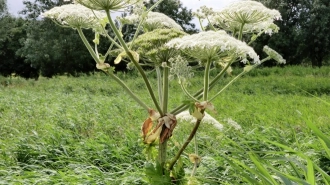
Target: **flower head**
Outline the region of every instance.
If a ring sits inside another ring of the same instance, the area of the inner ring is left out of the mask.
[[[238,58],[240,58],[243,62],[247,60],[247,56],[248,57],[252,58],[254,62],[259,63],[259,56],[255,52],[252,47],[249,46],[245,43],[236,39],[228,34],[224,31],[208,31],[206,32],[201,32],[197,34],[190,35],[180,38],[176,38],[172,40],[166,44],[167,47],[176,49],[181,50],[189,55],[198,59],[202,61],[209,60],[214,60],[218,59],[223,56],[228,55],[233,55]]]
[[[285,64],[286,62],[286,60],[278,53],[277,52],[266,45],[265,45],[263,49],[264,52],[270,57],[275,60],[280,64]]]
[[[68,26],[74,28],[84,28],[88,29],[91,28],[99,32],[101,32],[102,28],[102,25],[100,21],[105,19],[106,18],[106,14],[102,12],[98,11],[93,11],[81,5],[75,4],[67,4],[69,5],[64,5],[59,7],[55,7],[44,13],[43,12],[43,16],[51,19],[55,21],[59,24],[63,26]]]
[[[278,27],[272,21],[281,19],[281,15],[280,15],[279,11],[266,8],[264,5],[258,2],[247,0],[241,1],[234,3],[223,9],[212,14],[210,18],[211,24],[220,26],[223,29],[228,30],[234,32],[239,30],[242,24],[244,25],[243,30],[244,33],[264,32],[270,34],[278,31]]]
[[[183,30],[181,26],[178,24],[172,19],[166,15],[162,13],[156,12],[149,12],[143,24],[143,28],[147,31],[151,31],[156,29],[165,28],[170,28],[181,30]],[[132,14],[132,15],[122,18],[121,17],[121,22],[127,24],[136,24],[141,21],[142,17],[136,14]]]
[[[226,21],[233,22],[244,23],[242,24],[248,23],[248,24],[252,23],[252,24],[269,20],[270,19],[281,19],[281,17],[280,13],[276,10],[272,10],[265,7],[262,3],[254,1],[248,0],[244,0],[246,1],[240,1],[233,3],[220,11],[218,14],[221,17]]]
[[[109,10],[116,11],[133,5],[137,3],[141,2],[141,0],[76,0],[76,2],[91,9],[96,10]]]
[[[204,112],[205,115],[204,116],[201,122],[202,123],[207,123],[212,125],[217,129],[221,131],[223,130],[223,125],[210,115],[208,113]],[[194,123],[196,122],[196,118],[192,116],[189,112],[190,111],[184,111],[180,113],[175,117],[179,120],[185,121],[189,122]]]
[[[192,67],[190,66],[189,65],[188,61],[183,58],[180,55],[178,56],[169,60],[171,64],[170,72],[171,74],[171,78],[175,76],[177,76],[179,80],[180,83],[185,83],[187,79],[193,78],[194,74],[192,71]]]

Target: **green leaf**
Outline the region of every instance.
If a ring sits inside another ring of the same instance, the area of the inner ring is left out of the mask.
[[[170,185],[171,183],[170,173],[166,170],[164,168],[164,173],[166,174],[163,174],[163,169],[161,165],[157,162],[155,167],[153,163],[147,163],[145,168],[146,170],[146,175],[148,179],[150,184],[155,185],[153,184],[162,185]]]
[[[275,180],[270,174],[267,170],[261,163],[260,161],[262,161],[256,157],[258,156],[256,156],[252,153],[250,153],[249,156],[250,158],[253,162],[264,177],[273,184],[278,184]]]
[[[308,182],[312,185],[315,185],[316,184],[314,170],[313,166],[313,162],[309,159],[307,161],[307,173],[306,177],[307,181]]]
[[[309,128],[320,138],[324,141],[328,149],[330,149],[330,138],[327,137],[322,131],[317,128],[315,124],[314,124],[309,120],[307,120],[306,123]]]

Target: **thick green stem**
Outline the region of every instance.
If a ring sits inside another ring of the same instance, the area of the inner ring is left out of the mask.
[[[164,168],[162,169],[165,170],[165,166],[167,155],[167,143],[168,139],[166,139],[163,143],[159,143],[158,156],[158,160],[159,164]],[[166,127],[164,124],[163,129],[164,131],[164,127]],[[164,173],[164,172],[163,170],[163,175]]]
[[[106,11],[110,26],[111,28],[114,32],[117,37],[119,42],[124,49],[127,54],[129,58],[134,64],[136,68],[137,68],[143,79],[148,91],[151,98],[156,108],[161,115],[163,115],[163,112],[161,108],[158,103],[149,81],[144,71],[137,61],[136,61],[131,53],[128,48],[125,42],[121,36],[121,35],[115,25],[108,10]]]
[[[203,96],[203,100],[206,101],[207,101],[209,89],[209,75],[210,71],[211,61],[209,58],[206,63],[204,74],[204,83]]]
[[[245,23],[242,23],[240,27],[238,40],[242,41],[243,34],[243,30]]]
[[[181,155],[191,141],[195,135],[200,125],[201,121],[201,119],[198,119],[196,122],[196,123],[192,131],[187,139],[176,155],[172,161],[170,162],[169,166],[169,170],[172,170],[175,164],[178,160]],[[204,114],[204,110],[201,110],[201,113]]]
[[[163,98],[162,103],[163,109],[162,109],[164,114],[167,113],[168,104],[169,92],[169,78],[168,80],[169,73],[169,69],[166,65],[166,67],[164,67],[163,72]]]
[[[163,87],[162,78],[161,71],[159,66],[156,66],[155,70],[156,69],[157,78],[158,86],[159,102],[161,102],[161,106],[162,106],[163,94]]]
[[[98,57],[92,48],[92,47],[87,40],[84,34],[81,29],[82,28],[77,28],[77,30],[79,34],[79,35],[83,42],[86,47],[91,55],[97,64],[98,62],[99,64],[99,60]]]

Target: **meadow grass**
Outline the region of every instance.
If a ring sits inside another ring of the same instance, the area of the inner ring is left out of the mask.
[[[145,157],[143,153],[144,148],[140,135],[141,124],[149,115],[125,94],[119,85],[101,73],[77,78],[61,76],[50,79],[41,78],[37,81],[1,77],[0,105],[0,184],[146,184],[144,173]],[[305,173],[309,163],[290,149],[301,152],[330,175],[330,160],[322,144],[306,123],[311,122],[326,135],[330,136],[330,82],[330,68],[278,67],[257,69],[235,83],[213,102],[217,112],[211,114],[225,126],[222,132],[209,124],[202,124],[197,134],[197,139],[202,162],[196,173],[196,178],[204,184],[237,184],[242,183],[271,184],[274,176],[281,177],[282,180],[275,178],[275,182],[284,182],[281,172],[313,183],[312,174],[316,183],[325,184],[322,174],[317,171]],[[192,128],[192,123],[179,122],[169,143],[168,156],[172,157],[183,143]],[[147,98],[143,83],[134,72],[118,74],[139,96],[151,105],[151,101]],[[178,105],[187,98],[182,95],[178,83],[172,83],[170,93],[171,108]],[[187,172],[191,170],[188,154],[194,152],[194,147],[190,144],[181,159]],[[198,79],[203,75],[196,73],[189,88],[191,92],[201,88]],[[229,81],[232,77],[228,76],[218,83],[222,85]],[[151,81],[156,90],[156,79]],[[241,128],[232,125],[232,121],[236,122]],[[212,93],[221,89],[216,87]],[[285,149],[278,143],[290,148]],[[149,76],[156,75],[150,71]]]

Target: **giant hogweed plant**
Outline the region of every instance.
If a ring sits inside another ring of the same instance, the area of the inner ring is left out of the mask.
[[[215,11],[210,8],[203,7],[194,14],[202,23],[205,19],[208,23],[207,29],[201,24],[202,31],[189,36],[174,20],[163,14],[151,10],[163,0],[157,1],[155,5],[148,9],[143,6],[143,1],[139,0],[76,0],[75,4],[69,4],[54,8],[44,13],[43,16],[52,19],[56,24],[77,30],[84,44],[96,63],[96,68],[103,71],[119,84],[139,105],[145,109],[148,116],[142,125],[141,130],[147,158],[146,169],[147,180],[152,184],[184,184],[187,180],[191,184],[196,183],[194,176],[198,166],[202,159],[198,153],[197,141],[195,138],[195,153],[189,154],[189,158],[193,164],[190,177],[184,178],[184,170],[180,157],[188,145],[194,138],[202,120],[215,120],[204,118],[209,115],[205,111],[216,111],[212,101],[217,97],[231,84],[243,75],[267,60],[273,59],[281,63],[285,63],[284,59],[276,52],[267,46],[264,47],[264,52],[269,56],[261,60],[250,45],[259,36],[264,33],[271,34],[278,31],[278,27],[272,21],[282,18],[278,11],[268,9],[260,3],[252,1],[243,1],[237,2],[219,11]],[[128,62],[127,67],[136,69],[145,83],[145,87],[151,100],[152,106],[143,101],[114,73],[113,69],[106,61],[109,56],[116,56],[115,63],[124,61]],[[177,153],[172,156],[167,156],[167,143],[171,137],[180,117],[186,110],[195,121],[190,134],[180,148]],[[184,93],[188,99],[179,106],[172,108],[168,106],[171,99],[169,92],[170,83],[175,82],[171,79],[177,79]],[[212,92],[225,73],[231,71],[230,66],[236,62],[243,62],[245,66],[242,72],[234,78],[218,92]],[[188,84],[190,79],[193,75],[193,68],[188,64],[192,61],[198,61],[199,66],[204,69],[204,76],[201,80],[201,89],[191,94]],[[130,42],[126,43],[123,38],[122,27],[126,24],[132,24],[137,26],[136,32]],[[155,69],[158,81],[157,90],[153,89],[144,69],[143,66],[149,66]],[[121,10],[133,7],[133,13],[125,18],[117,18],[117,27],[111,12]],[[103,54],[98,51],[98,46],[101,40],[106,40],[110,42],[108,51]],[[82,29],[92,29],[95,33],[95,39],[90,43],[86,38]],[[214,77],[210,78],[210,70],[218,66],[223,66]],[[116,37],[111,37],[108,33],[106,26],[111,29]]]

